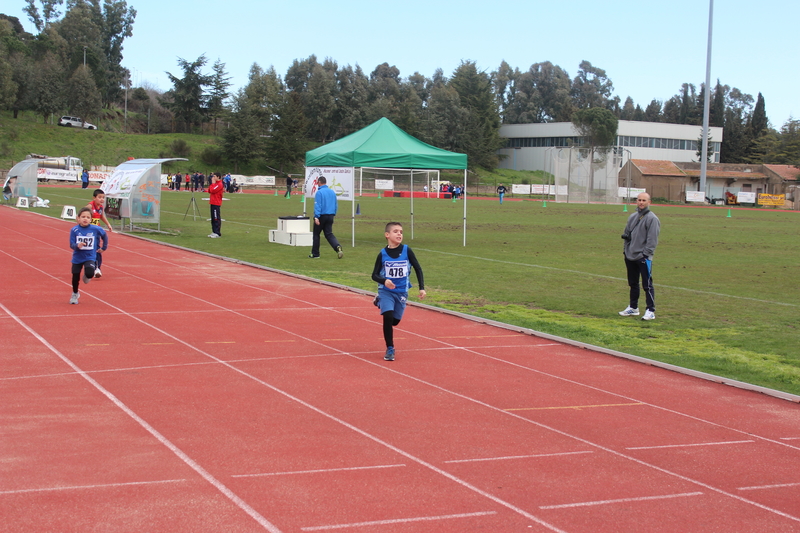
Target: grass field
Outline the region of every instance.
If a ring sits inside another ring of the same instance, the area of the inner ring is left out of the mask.
[[[800,254],[797,243],[800,213],[738,209],[705,208],[674,206],[653,206],[663,225],[654,264],[658,320],[648,322],[616,315],[628,302],[620,234],[628,215],[621,206],[562,204],[507,200],[501,207],[496,200],[478,199],[468,202],[466,247],[462,246],[463,203],[446,200],[415,200],[413,241],[409,199],[365,197],[358,199],[355,246],[351,248],[350,202],[342,202],[334,231],[346,249],[343,261],[323,242],[322,260],[308,260],[308,249],[268,243],[268,230],[276,228],[277,217],[302,214],[304,205],[298,196],[288,200],[271,194],[228,195],[223,207],[223,239],[209,239],[208,205],[200,192],[197,197],[201,215],[196,221],[186,216],[191,194],[168,191],[162,195],[162,230],[173,234],[149,234],[154,239],[364,289],[376,290],[369,276],[379,248],[384,245],[383,228],[386,221],[397,220],[405,225],[405,242],[413,247],[424,269],[428,294],[426,303],[800,395],[800,354],[798,348],[800,313]],[[62,205],[85,205],[91,194],[76,188],[42,188],[38,195],[51,200],[52,209],[39,211],[59,217]],[[113,266],[113,237],[106,261]]]

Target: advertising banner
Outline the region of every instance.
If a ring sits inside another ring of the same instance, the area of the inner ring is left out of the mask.
[[[318,188],[318,177],[325,176],[327,183],[325,184],[336,193],[338,199],[352,201],[354,197],[354,167],[307,167],[306,170],[304,186],[304,193],[306,198],[313,198]]]
[[[785,206],[785,194],[775,195],[777,194],[758,194],[758,204],[766,206]]]
[[[702,203],[705,202],[705,193],[702,191],[686,191],[685,193],[687,202],[698,202]]]

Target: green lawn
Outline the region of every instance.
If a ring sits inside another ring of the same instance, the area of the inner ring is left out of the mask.
[[[163,192],[161,229],[173,234],[150,234],[150,238],[363,289],[376,290],[370,276],[378,249],[385,244],[382,227],[392,219],[405,225],[405,242],[413,247],[424,269],[428,294],[426,303],[800,395],[800,354],[797,347],[800,316],[800,256],[797,245],[800,213],[734,209],[729,219],[727,209],[672,206],[653,206],[663,225],[654,265],[658,320],[648,322],[616,315],[628,303],[620,234],[628,215],[621,206],[560,204],[523,201],[472,200],[467,203],[467,247],[462,246],[463,203],[446,200],[415,200],[413,240],[408,199],[365,197],[358,201],[361,214],[356,217],[355,248],[351,248],[350,202],[342,202],[334,231],[346,249],[343,261],[323,242],[322,260],[308,260],[309,249],[268,243],[268,230],[276,228],[277,217],[302,214],[304,205],[297,196],[289,200],[270,194],[227,195],[223,207],[223,239],[209,239],[208,207],[201,192],[197,197],[202,217],[192,221],[189,192]],[[52,209],[42,211],[58,217],[61,205],[83,205],[91,195],[77,188],[41,188],[38,195],[51,200]]]

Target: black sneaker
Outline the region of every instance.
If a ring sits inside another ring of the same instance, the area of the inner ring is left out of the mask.
[[[379,307],[380,307],[379,302],[379,295],[376,295],[372,302],[374,306]]]
[[[321,257],[317,255],[318,256],[312,255],[314,254],[309,254],[308,258],[317,259]]]
[[[391,347],[387,347],[386,354],[385,352],[384,360],[389,361],[394,361],[395,359],[395,350],[393,346],[389,346]]]

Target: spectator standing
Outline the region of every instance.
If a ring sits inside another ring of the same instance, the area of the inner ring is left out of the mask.
[[[651,201],[650,195],[646,193],[640,193],[637,198],[637,210],[629,217],[622,236],[624,242],[623,251],[630,291],[628,308],[618,313],[622,316],[639,316],[638,302],[640,294],[639,278],[641,277],[647,307],[642,320],[655,320],[655,306],[652,273],[652,261],[657,244],[660,231],[660,222],[658,218],[649,208]]]
[[[308,257],[313,258],[320,258],[320,234],[324,233],[326,239],[331,246],[337,253],[339,259],[343,258],[343,250],[332,231],[335,216],[338,208],[337,199],[335,192],[327,186],[327,181],[324,176],[320,176],[317,182],[319,186],[315,195],[314,208],[314,222],[311,253]]]
[[[211,219],[212,233],[207,236],[210,238],[217,238],[221,237],[221,209],[224,186],[221,180],[219,172],[210,174],[212,182],[208,189],[211,215]]]
[[[507,190],[505,186],[501,183],[497,188],[496,192],[497,192],[499,199],[499,203],[502,205],[504,198],[504,196]]]

